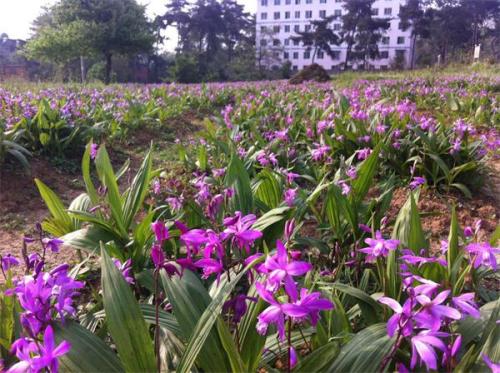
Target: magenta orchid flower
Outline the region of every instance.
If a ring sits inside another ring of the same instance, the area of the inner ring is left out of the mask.
[[[290,297],[295,300],[297,297],[297,288],[292,276],[299,276],[303,275],[312,269],[312,265],[309,263],[301,261],[290,261],[287,250],[281,241],[279,239],[276,243],[277,253],[272,256],[268,256],[264,264],[264,268],[269,272],[268,281],[269,288],[276,290],[284,281],[285,289]]]
[[[496,255],[500,254],[500,248],[493,247],[487,242],[483,243],[472,243],[466,246],[466,250],[471,254],[471,260],[473,257],[473,265],[475,269],[482,265],[492,268],[495,272],[497,269],[497,262]]]
[[[212,274],[217,274],[217,284],[219,284],[221,275],[224,271],[223,263],[220,259],[218,260],[210,258],[205,258],[199,260],[194,263],[195,266],[202,269],[203,273],[202,278],[206,279]]]
[[[416,300],[424,307],[415,315],[415,321],[419,327],[434,331],[438,331],[440,328],[442,319],[447,318],[455,320],[459,320],[462,316],[460,312],[454,308],[442,304],[448,297],[450,293],[448,289],[440,293],[433,299],[431,299],[426,295],[421,294],[416,296]]]
[[[437,348],[443,352],[447,352],[447,347],[439,337],[447,337],[448,333],[437,332],[423,331],[411,338],[412,353],[410,366],[413,370],[420,359],[420,366],[423,362],[428,369],[435,370],[437,369],[437,357],[435,349]]]
[[[249,254],[251,245],[263,236],[262,232],[250,228],[256,220],[256,216],[252,214],[242,216],[242,212],[237,211],[234,217],[225,218],[223,222],[226,228],[221,236],[223,240],[232,239],[240,249],[244,249]]]
[[[307,310],[307,312],[311,320],[311,324],[315,327],[320,317],[319,316],[320,311],[326,310],[330,310],[334,308],[334,304],[327,299],[321,299],[321,292],[309,292],[309,290],[303,287],[300,291],[300,297],[298,301],[293,303]]]
[[[367,262],[371,262],[375,261],[378,256],[386,257],[390,251],[396,249],[400,242],[394,239],[384,239],[380,231],[375,232],[375,238],[368,238],[364,240],[369,246],[365,248],[358,250],[363,253],[368,254],[367,259],[366,257]]]
[[[465,293],[452,298],[452,304],[458,309],[465,315],[469,315],[475,318],[480,318],[480,312],[477,307],[477,305],[474,300],[475,294],[473,293]]]
[[[386,305],[392,309],[395,313],[389,319],[387,323],[387,332],[390,337],[392,337],[395,335],[397,330],[401,329],[401,334],[406,337],[412,334],[413,326],[411,321],[412,315],[412,305],[413,301],[410,297],[402,306],[397,301],[391,298],[387,297],[381,297],[377,300],[381,303]]]
[[[265,335],[270,324],[275,324],[278,330],[278,336],[281,341],[285,341],[285,317],[303,318],[308,314],[307,309],[290,303],[286,303],[282,304],[275,300],[271,292],[265,289],[264,285],[258,282],[255,283],[257,292],[263,300],[271,305],[263,311],[258,317],[258,321],[256,326],[258,334]]]
[[[44,332],[43,343],[40,347],[39,356],[32,359],[32,367],[36,370],[40,370],[44,368],[50,368],[50,372],[58,372],[58,358],[62,356],[68,352],[71,348],[70,343],[66,341],[62,341],[59,345],[55,346],[54,336],[52,327],[49,325]]]
[[[17,266],[20,264],[19,260],[10,254],[8,254],[4,256],[0,256],[1,262],[1,266],[3,270],[3,271],[7,271],[12,267]]]
[[[155,235],[155,240],[161,244],[164,241],[169,239],[170,238],[169,233],[164,223],[160,221],[157,221],[153,223],[152,222],[151,227]]]

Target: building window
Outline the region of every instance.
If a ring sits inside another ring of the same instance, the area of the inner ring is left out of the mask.
[[[298,46],[299,44],[299,40],[295,39],[293,41],[294,46]]]
[[[396,58],[399,59],[404,59],[406,54],[406,51],[404,50],[396,50]]]
[[[279,46],[280,44],[280,40],[278,39],[273,39],[273,46]]]
[[[337,23],[333,24],[333,30],[335,31],[339,31],[341,28],[341,24]]]
[[[304,60],[305,59],[309,59],[310,57],[310,51],[305,51],[303,55]]]
[[[342,11],[340,9],[336,9],[335,11],[334,9],[334,15],[336,16],[340,16],[342,15]]]
[[[383,38],[382,36],[381,43],[384,45],[388,45],[390,41],[390,37],[384,36]]]
[[[286,0],[285,3],[286,5],[290,5],[291,4],[291,0]]]
[[[340,53],[342,52],[338,51],[332,51],[332,59],[335,60],[339,60],[340,58]]]
[[[325,0],[320,0],[320,4],[325,4],[328,2]]]
[[[405,37],[403,36],[399,36],[397,39],[397,44],[404,44],[405,42]]]
[[[294,15],[296,19],[300,18],[300,11],[295,11]]]
[[[312,18],[312,11],[308,10],[310,11],[305,11],[305,18],[307,19]]]
[[[384,15],[392,15],[392,8],[385,8],[384,11]]]
[[[290,25],[285,25],[284,28],[284,32],[289,33],[290,31]]]
[[[326,10],[320,10],[319,13],[319,17],[324,18],[326,18]]]
[[[274,27],[273,25],[273,33],[279,33],[280,31],[280,27],[279,25],[275,25]]]
[[[268,1],[266,0],[261,0],[261,6],[267,6],[268,5]]]
[[[344,0],[335,0],[336,3],[340,3]]]
[[[377,16],[379,15],[379,10],[378,8],[374,8],[373,10],[372,8],[372,15]]]
[[[324,52],[322,51],[318,51],[317,54],[317,58],[319,59],[323,59],[324,57]]]
[[[289,58],[289,53],[288,52],[284,52],[284,59],[288,60]]]
[[[398,29],[402,31],[404,31],[403,23],[401,22],[399,22],[398,25]]]
[[[261,19],[263,20],[267,20],[267,13],[263,12],[265,13],[261,13]]]
[[[308,32],[311,30],[311,25],[305,25],[305,31]]]
[[[289,45],[290,41],[290,39],[284,39],[284,45],[287,46]]]
[[[306,4],[312,4],[312,0],[306,0]]]
[[[300,25],[294,25],[294,32],[298,33],[299,31],[300,33]]]
[[[276,20],[280,19],[280,12],[274,12],[274,20]]]
[[[293,65],[293,69],[294,71],[298,70],[298,66],[297,65]]]
[[[263,39],[260,40],[260,45],[262,46],[266,46],[267,44],[267,40]]]
[[[295,0],[295,5],[300,5],[300,0]]]
[[[265,32],[267,31],[267,27],[265,26],[261,26],[260,29],[260,31],[264,33]]]
[[[298,59],[299,57],[299,56],[298,52],[293,52],[293,59]]]
[[[381,51],[380,54],[380,58],[385,59],[389,58],[389,52],[387,51]]]
[[[291,14],[290,11],[286,11],[285,14],[285,19],[290,19]]]
[[[274,5],[280,5],[280,0],[274,0]]]

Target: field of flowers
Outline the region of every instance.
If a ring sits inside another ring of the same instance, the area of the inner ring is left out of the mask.
[[[21,242],[0,243],[0,370],[9,372],[70,371],[97,372],[193,372],[319,372],[500,371],[499,238],[499,192],[500,120],[499,106],[500,78],[475,75],[452,76],[438,75],[408,78],[358,80],[348,85],[335,83],[291,85],[285,82],[230,83],[226,84],[35,88],[0,88],[0,188],[23,176],[18,171],[38,159],[79,159],[80,192],[70,200],[51,187],[52,175],[37,174],[33,182],[48,211],[42,222],[30,221],[31,229]],[[114,156],[139,138],[145,139],[131,161],[122,162]],[[57,255],[70,252],[68,263],[57,262]],[[177,161],[163,158],[166,146]],[[0,196],[0,203],[16,197]],[[18,202],[21,215],[27,206]],[[24,195],[11,187],[9,193]]]

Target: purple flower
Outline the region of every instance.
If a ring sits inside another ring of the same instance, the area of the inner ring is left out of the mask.
[[[356,168],[351,166],[346,172],[347,176],[352,179],[356,179],[357,177],[357,172]]]
[[[320,299],[321,293],[319,292],[314,292],[310,293],[305,287],[300,290],[300,297],[298,301],[294,303],[298,306],[305,309],[311,320],[311,324],[314,326],[316,325],[319,319],[319,312],[323,310],[330,310],[334,308],[334,306],[332,302],[326,299]]]
[[[426,179],[423,177],[414,177],[412,181],[409,185],[410,189],[413,190],[422,185],[426,183]]]
[[[231,309],[233,313],[233,320],[235,323],[239,323],[241,319],[246,312],[248,307],[246,302],[247,300],[257,302],[257,298],[253,297],[249,297],[243,294],[238,294],[233,298],[225,302],[223,310],[226,314]]]
[[[170,198],[166,198],[166,202],[168,203],[170,208],[173,212],[181,210],[183,206],[183,198],[181,197],[168,197]]]
[[[40,370],[44,368],[50,368],[50,372],[58,372],[58,357],[62,356],[68,352],[71,347],[70,343],[66,341],[62,341],[59,345],[55,346],[55,342],[52,327],[49,325],[46,329],[44,335],[43,345],[40,345],[39,356],[32,359],[32,367],[36,370]]]
[[[130,259],[126,260],[122,265],[122,263],[119,259],[113,258],[112,259],[116,267],[119,269],[123,276],[126,282],[130,284],[134,284],[136,282],[135,281],[132,275],[132,260]]]
[[[467,226],[464,228],[464,232],[463,232],[465,237],[468,238],[472,237],[474,234],[474,232],[472,228],[473,227]]]
[[[97,155],[98,145],[94,143],[91,143],[90,148],[90,157],[93,161],[95,159]]]
[[[371,154],[372,150],[369,148],[362,148],[364,149],[360,149],[357,153],[357,156],[358,160],[365,160]]]
[[[224,269],[222,261],[210,258],[205,258],[199,260],[194,263],[195,266],[202,269],[203,273],[202,278],[206,279],[212,274],[217,273],[217,284],[219,284],[221,274],[223,273]]]
[[[262,237],[262,232],[250,228],[256,220],[255,215],[251,214],[244,216],[243,217],[241,212],[237,211],[234,217],[225,218],[223,222],[226,227],[223,233],[222,238],[225,240],[231,238],[240,249],[245,249],[248,255],[250,247],[254,242]]]
[[[301,261],[290,261],[285,247],[282,242],[278,240],[276,243],[277,250],[277,254],[267,257],[263,267],[269,272],[268,281],[269,287],[275,290],[284,282],[286,291],[291,298],[296,300],[297,294],[297,289],[292,276],[300,276],[308,272],[312,269],[312,265],[309,263]]]
[[[161,185],[159,180],[155,179],[153,183],[153,193],[157,195],[160,193],[161,189]]]
[[[293,189],[291,188],[290,188],[285,191],[284,197],[286,204],[290,207],[292,207],[296,198],[297,194],[298,188]]]
[[[169,239],[169,233],[164,223],[160,221],[157,221],[153,223],[152,222],[151,227],[155,235],[156,241],[160,243],[160,244],[164,241]]]
[[[4,256],[0,256],[2,269],[5,271],[8,271],[11,267],[19,265],[19,260],[17,259],[9,253],[10,254],[8,254]]]
[[[390,250],[395,250],[399,244],[399,241],[394,239],[384,239],[380,231],[376,231],[375,238],[368,238],[364,240],[369,246],[365,248],[360,249],[359,251],[369,255],[367,257],[367,262],[373,262],[377,257],[381,256],[386,257]]]
[[[262,299],[271,305],[271,306],[264,310],[258,317],[258,321],[256,327],[259,334],[264,335],[267,331],[269,324],[275,324],[278,330],[278,336],[281,341],[285,341],[285,316],[301,318],[307,315],[307,311],[305,308],[289,303],[282,304],[275,300],[271,292],[265,289],[264,285],[256,281],[255,285],[257,292]]]
[[[311,151],[311,156],[313,160],[318,161],[324,158],[328,153],[331,149],[330,146],[324,145],[322,146],[318,144],[314,144],[316,145],[316,148]]]
[[[380,297],[378,301],[388,306],[395,312],[393,316],[388,320],[387,325],[387,331],[389,336],[393,337],[398,329],[402,329],[402,335],[406,337],[412,334],[413,327],[411,322],[412,312],[412,305],[413,301],[410,297],[402,306],[395,300],[391,298],[387,297]]]
[[[491,369],[492,373],[500,373],[500,364],[495,363],[491,361],[491,360],[486,354],[482,353],[482,358],[486,365]]]
[[[497,264],[496,255],[500,254],[500,248],[493,247],[487,242],[483,243],[472,243],[466,246],[466,250],[471,254],[472,254],[471,259],[473,258],[473,265],[475,269],[482,265],[490,267],[495,271],[497,270]]]
[[[452,298],[453,305],[463,313],[475,318],[480,318],[480,313],[474,300],[475,293],[465,293],[463,294]]]
[[[151,255],[152,260],[154,264],[157,269],[161,267],[165,261],[165,255],[160,245],[154,244],[152,248]]]
[[[438,331],[440,328],[442,319],[447,318],[457,320],[461,319],[462,315],[459,311],[451,307],[443,305],[442,304],[447,298],[451,291],[447,290],[441,292],[432,300],[426,295],[421,294],[416,296],[416,300],[424,307],[415,315],[415,320],[418,326],[421,328],[429,329],[433,331]]]
[[[46,237],[42,239],[42,243],[54,253],[60,252],[59,251],[60,247],[64,242],[61,240],[57,238],[48,238]]]
[[[435,349],[436,348],[444,352],[447,350],[446,345],[437,337],[444,337],[449,335],[445,333],[439,332],[422,331],[417,335],[411,338],[412,354],[410,368],[414,369],[418,360],[426,365],[427,369],[436,370],[437,368],[437,357]]]

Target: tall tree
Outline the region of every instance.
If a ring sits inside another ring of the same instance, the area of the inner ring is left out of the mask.
[[[57,57],[54,52],[58,51],[64,55],[64,59],[79,58],[80,56],[99,55],[103,56],[105,63],[105,82],[109,84],[111,76],[113,55],[133,55],[143,52],[148,52],[152,50],[155,39],[152,28],[145,15],[145,8],[141,6],[134,0],[59,0],[34,22],[35,36],[28,41],[26,49],[30,56],[56,61]]]
[[[429,38],[430,34],[430,27],[431,21],[430,14],[425,11],[424,1],[420,0],[408,0],[405,4],[401,6],[399,15],[401,20],[401,29],[404,31],[411,29],[411,49],[410,64],[412,69],[414,68],[415,62],[416,44],[417,38]]]
[[[342,24],[341,35],[342,39],[347,45],[345,65],[347,69],[351,60],[362,60],[366,66],[368,59],[373,59],[379,57],[378,44],[384,33],[390,26],[389,19],[385,18],[372,17],[372,6],[375,0],[350,0],[344,3],[345,14],[342,17]]]
[[[308,48],[313,48],[312,63],[314,63],[316,55],[320,51],[327,53],[330,57],[334,57],[334,52],[331,47],[332,44],[339,45],[340,43],[340,38],[329,26],[332,21],[337,17],[333,16],[330,16],[319,20],[315,20],[311,22],[312,30],[310,31],[301,31],[296,34],[300,35],[291,39],[299,41]]]

